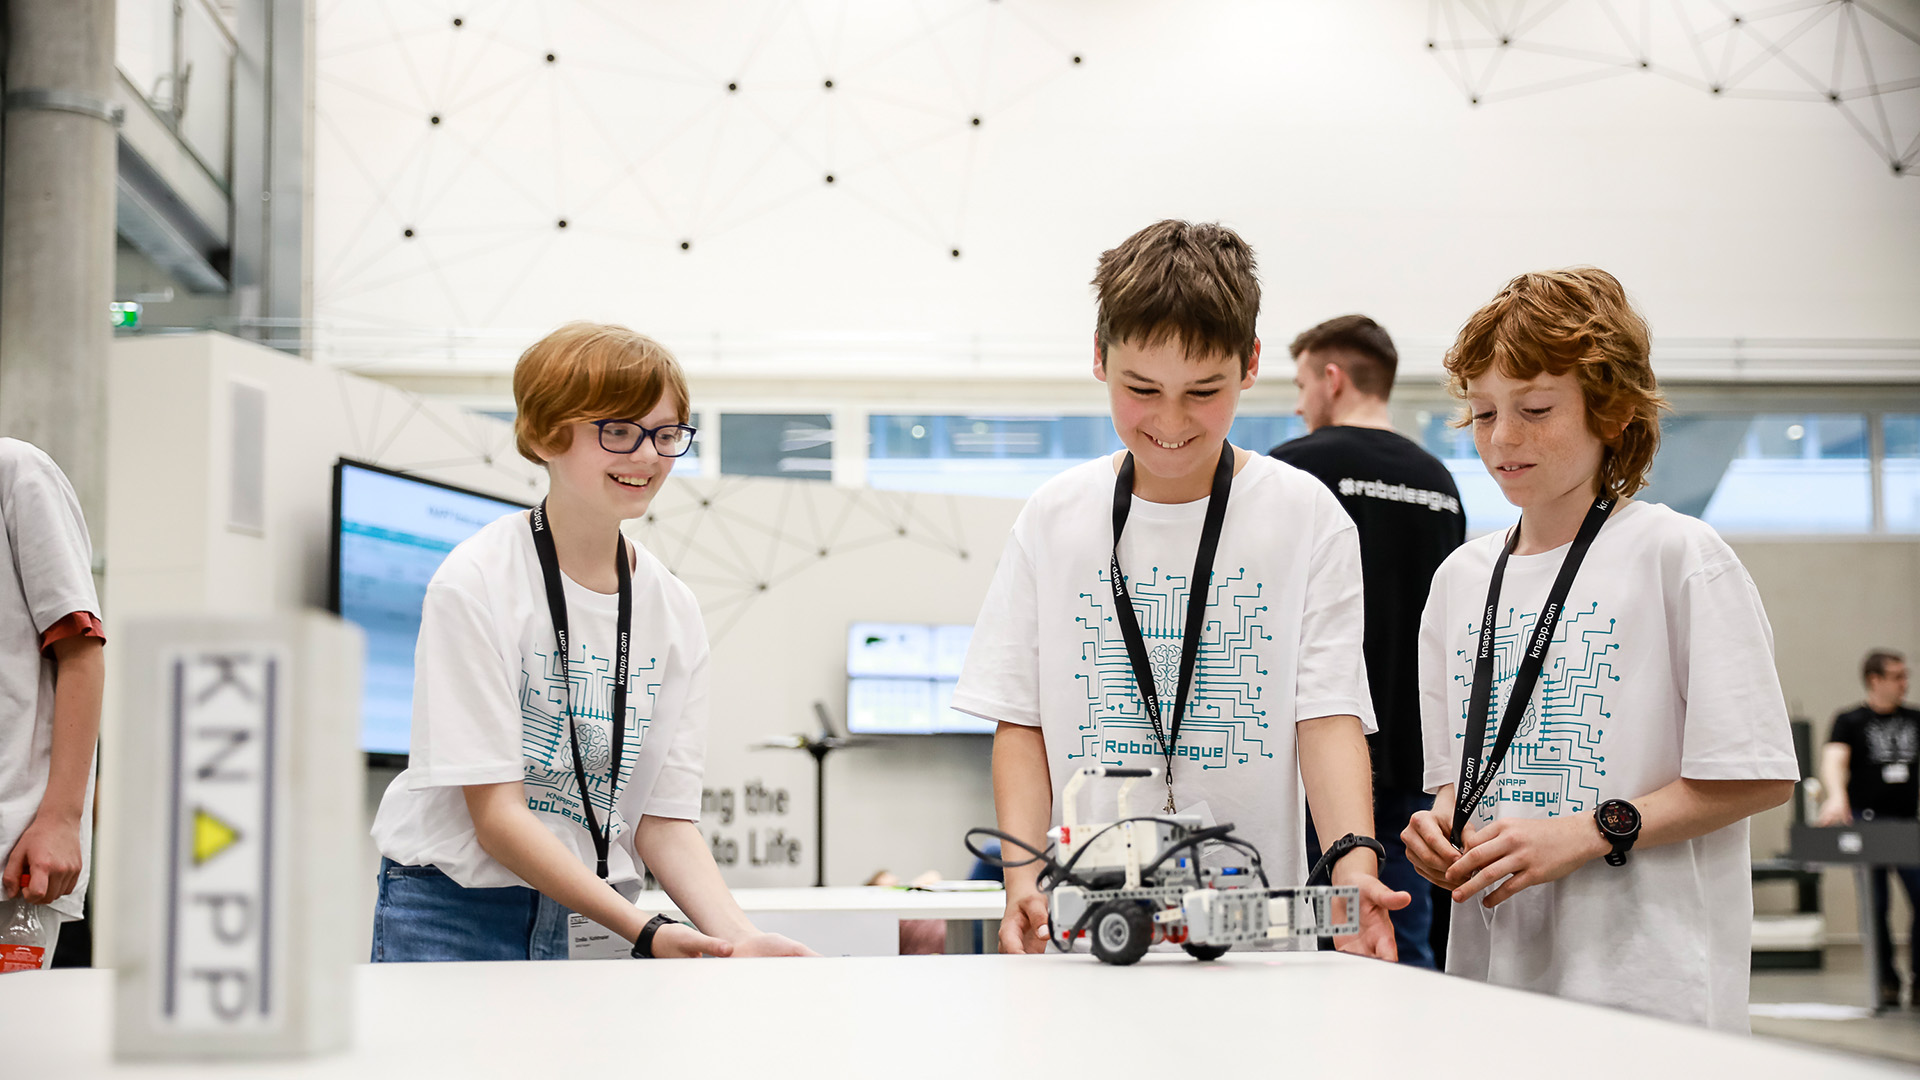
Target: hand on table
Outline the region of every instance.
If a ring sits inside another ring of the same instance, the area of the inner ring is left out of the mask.
[[[759,932],[734,941],[732,957],[815,957],[819,955],[804,945],[778,934]]]
[[[1454,902],[1463,903],[1504,879],[1481,903],[1491,909],[1526,888],[1560,879],[1595,858],[1607,854],[1611,849],[1589,813],[1560,817],[1533,819],[1501,818],[1480,831],[1468,824],[1462,837],[1466,851],[1449,867],[1448,876],[1459,885],[1452,886]]]
[[[23,893],[28,901],[35,904],[45,904],[71,893],[78,882],[82,866],[81,840],[78,821],[68,822],[36,816],[13,847],[0,874],[0,896],[10,899]]]
[[[999,947],[1002,954],[1042,953],[1049,943],[1048,910],[1047,898],[1037,890],[1021,893],[1009,892],[999,934]]]
[[[1406,907],[1411,903],[1411,894],[1393,890],[1380,881],[1373,869],[1361,860],[1371,852],[1355,851],[1336,864],[1331,874],[1332,884],[1358,887],[1360,895],[1360,932],[1353,935],[1338,936],[1334,939],[1337,951],[1397,962],[1397,944],[1389,912]]]

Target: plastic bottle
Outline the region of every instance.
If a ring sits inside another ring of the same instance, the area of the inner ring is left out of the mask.
[[[43,918],[40,906],[29,903],[23,895],[10,900],[0,900],[0,973],[40,970],[48,966],[53,951],[48,927],[54,924],[50,918]]]

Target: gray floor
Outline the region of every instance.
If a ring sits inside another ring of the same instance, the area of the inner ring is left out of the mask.
[[[1814,1044],[1920,1064],[1920,1011],[1908,1008],[1852,1019],[1781,1019],[1757,1016],[1751,1021],[1755,1035]],[[1752,977],[1751,1000],[1755,1003],[1827,1003],[1851,1006],[1865,1006],[1867,985],[1862,968],[1862,950],[1856,946],[1830,946],[1826,951],[1826,966],[1820,971],[1756,971]]]

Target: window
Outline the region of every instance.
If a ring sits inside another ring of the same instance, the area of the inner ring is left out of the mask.
[[[1724,471],[1699,516],[1721,532],[1862,533],[1873,530],[1872,486],[1867,417],[1863,414],[1823,413],[1815,414],[1764,414],[1752,416],[1725,458]],[[1744,418],[1714,417],[1723,428]],[[1663,445],[1662,458],[1680,451],[1680,446]]]
[[[1040,416],[874,414],[869,417],[870,446],[867,473],[869,486],[879,489],[1026,498],[1050,478],[1069,467],[1124,448],[1106,415]],[[1229,441],[1258,453],[1305,432],[1300,420],[1290,416],[1240,416],[1230,430]]]
[[[724,413],[719,415],[720,471],[725,474],[825,480],[831,478],[833,431],[829,414],[784,414]]]
[[[1920,414],[1887,414],[1882,417],[1882,502],[1886,531],[1903,533],[1920,532]]]

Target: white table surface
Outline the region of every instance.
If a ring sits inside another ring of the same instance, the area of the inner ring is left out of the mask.
[[[1689,1027],[1335,954],[1235,954],[1208,965],[1177,955],[1152,955],[1131,968],[1110,968],[1084,955],[378,965],[356,970],[356,1039],[349,1053],[292,1062],[115,1066],[110,1059],[110,971],[86,969],[0,975],[0,1018],[8,1077],[317,1077],[364,1078],[612,1076],[687,1077],[880,1076],[1126,1080],[1136,1077],[1270,1076],[1309,1079],[1485,1077],[1508,1072],[1567,1080],[1684,1076],[1793,1080],[1912,1077],[1911,1067]]]
[[[898,917],[906,919],[999,919],[1004,912],[1005,896],[1004,891],[958,892],[931,892],[879,886],[872,887],[782,888],[744,888],[731,891],[738,904],[750,917],[758,913],[852,914]],[[673,902],[663,891],[641,892],[635,902],[642,911],[678,911]]]

